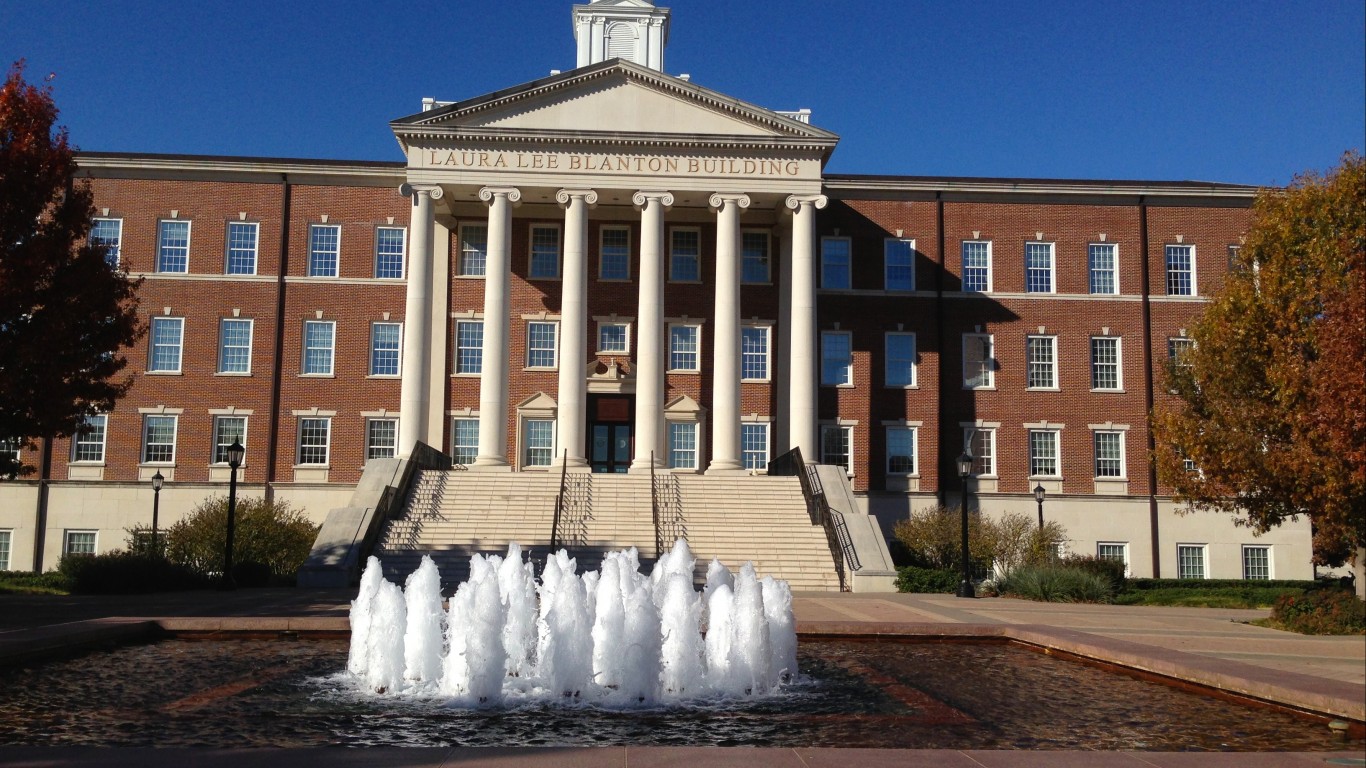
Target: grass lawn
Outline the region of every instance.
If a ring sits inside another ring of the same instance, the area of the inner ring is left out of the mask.
[[[70,594],[70,586],[67,577],[57,572],[49,572],[41,574],[19,571],[0,571],[0,594],[66,595]]]

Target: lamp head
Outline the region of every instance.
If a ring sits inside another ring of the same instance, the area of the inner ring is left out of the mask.
[[[239,440],[234,440],[233,444],[227,448],[227,453],[228,463],[231,468],[236,469],[241,466],[245,453],[245,449],[241,444]]]
[[[150,478],[152,487],[155,492],[159,492],[164,487],[165,478],[159,470]]]
[[[965,451],[958,457],[957,461],[958,473],[961,478],[967,478],[971,473],[974,460],[972,456]]]
[[[1036,500],[1040,504],[1044,501],[1046,493],[1045,489],[1040,483],[1033,489],[1033,493]]]

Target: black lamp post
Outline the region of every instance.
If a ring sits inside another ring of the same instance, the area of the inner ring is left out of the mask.
[[[967,506],[968,484],[968,479],[971,474],[974,460],[970,454],[965,452],[957,458],[958,473],[962,481],[961,496],[961,560],[962,578],[956,595],[961,598],[974,598],[975,594],[971,579],[969,547],[969,530]]]
[[[230,478],[224,563],[223,588],[228,589],[235,589],[235,584],[232,576],[233,562],[233,549],[234,541],[237,471],[243,461],[245,450],[238,439],[227,450],[227,456],[230,469]]]
[[[165,479],[159,470],[151,477],[151,485],[154,492],[151,539],[151,550],[154,557],[160,557],[160,552],[158,545],[159,500],[159,495],[164,485]]]
[[[1043,505],[1046,493],[1045,489],[1040,482],[1033,490],[1034,497],[1038,506],[1038,519],[1039,529],[1042,531],[1044,525],[1043,514]]]

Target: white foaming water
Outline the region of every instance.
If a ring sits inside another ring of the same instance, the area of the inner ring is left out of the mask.
[[[597,702],[611,706],[631,706],[720,697],[767,695],[796,677],[796,638],[790,590],[786,582],[757,578],[753,566],[747,563],[737,576],[713,559],[702,594],[692,588],[694,558],[683,539],[659,559],[649,576],[641,573],[636,549],[608,553],[599,572],[577,573],[577,563],[563,549],[547,560],[539,585],[518,544],[511,544],[506,557],[473,555],[468,580],[459,586],[442,613],[439,573],[427,556],[407,581],[406,591],[383,579],[378,559],[370,557],[351,611],[352,642],[347,671],[365,690],[390,695],[439,696],[468,706],[495,706],[514,698]]]

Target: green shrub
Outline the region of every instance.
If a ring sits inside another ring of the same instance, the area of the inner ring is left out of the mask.
[[[71,583],[69,577],[59,571],[54,570],[41,573],[30,571],[0,571],[0,594],[65,594],[71,592]]]
[[[97,555],[66,556],[60,561],[58,570],[70,582],[72,591],[90,594],[116,594],[193,589],[207,586],[206,579],[179,565],[160,559],[122,551],[116,551]]]
[[[1059,523],[1048,520],[1041,529],[1034,518],[1019,513],[1009,513],[1000,517],[986,521],[983,534],[989,539],[993,562],[1000,573],[1007,574],[1018,567],[1048,565],[1055,560],[1059,545],[1067,539],[1066,531]]]
[[[247,581],[253,583],[261,580],[250,569],[264,567],[272,577],[291,577],[309,556],[319,528],[286,502],[269,503],[260,498],[244,498],[237,500],[233,554],[234,564],[250,564]],[[226,536],[227,497],[211,497],[203,502],[188,515],[164,532],[166,559],[203,576],[222,575]],[[144,537],[147,531],[144,527],[130,530],[133,540]],[[234,577],[238,576],[238,567],[234,566]]]
[[[1272,606],[1278,598],[1288,595],[1298,596],[1304,593],[1303,589],[1253,586],[1206,589],[1174,587],[1157,589],[1131,590],[1117,595],[1114,600],[1115,604],[1215,608],[1263,608]]]
[[[1137,578],[1128,580],[1128,589],[1136,591],[1178,588],[1183,589],[1204,589],[1213,590],[1254,587],[1259,588],[1299,589],[1313,589],[1321,586],[1320,582],[1309,580],[1256,580],[1234,579],[1182,579],[1164,578],[1160,579],[1144,578]]]
[[[1046,602],[1074,602],[1105,603],[1110,601],[1112,594],[1110,583],[1105,577],[1074,567],[1046,566],[1024,566],[1014,570],[996,583],[999,594]]]
[[[1070,555],[1058,561],[1061,566],[1076,568],[1103,577],[1110,584],[1112,595],[1119,595],[1127,590],[1128,582],[1125,573],[1125,565],[1122,561],[1103,558],[1092,555]]]
[[[905,566],[897,569],[896,587],[899,592],[906,593],[955,593],[961,578],[960,573],[955,571],[923,568],[912,566]]]
[[[961,515],[959,510],[950,510],[940,504],[926,509],[912,512],[907,518],[896,523],[893,530],[894,536],[908,551],[910,565],[931,569],[955,571],[961,567]],[[991,537],[986,533],[981,513],[969,513],[969,551],[975,570],[985,570],[992,560],[994,545]]]
[[[1300,596],[1286,595],[1276,600],[1272,610],[1271,620],[1275,624],[1287,630],[1305,634],[1366,634],[1366,603],[1350,591],[1334,587],[1308,590]]]

